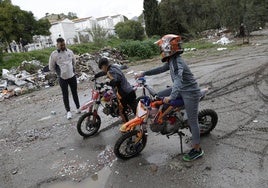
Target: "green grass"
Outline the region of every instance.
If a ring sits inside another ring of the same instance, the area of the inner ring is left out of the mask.
[[[220,46],[219,44],[214,44],[211,42],[210,42],[203,40],[196,40],[192,41],[185,43],[182,44],[183,48],[189,48],[204,49],[208,49]]]
[[[33,51],[29,52],[21,53],[4,53],[3,56],[3,62],[0,63],[0,67],[1,69],[6,68],[4,69],[9,69],[13,67],[17,67],[24,61],[38,60],[42,63],[40,64],[46,65],[48,62],[50,53],[54,50],[50,48],[48,48],[46,49]]]

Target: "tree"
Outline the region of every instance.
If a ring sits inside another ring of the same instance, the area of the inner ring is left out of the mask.
[[[37,21],[36,24],[35,35],[43,35],[47,36],[51,34],[49,30],[49,29],[51,26],[51,25],[48,19],[41,19]]]
[[[104,29],[104,28],[97,24],[94,24],[92,28],[93,29],[89,29],[88,32],[92,38],[94,43],[95,43],[96,46],[100,47],[104,46],[106,37],[107,37],[108,31]]]
[[[141,24],[140,22],[131,20],[129,20],[125,22],[120,22],[115,25],[115,31],[119,38],[122,39],[142,40],[144,37],[144,29]]]
[[[170,33],[184,35],[190,31],[187,28],[187,15],[185,12],[186,10],[189,11],[189,8],[185,7],[187,6],[191,7],[185,2],[184,4],[184,1],[179,1],[181,2],[179,5],[178,0],[162,0],[160,4],[159,5],[159,10],[161,18],[161,35],[167,34]]]
[[[22,10],[17,6],[13,6],[10,2],[10,1],[5,0],[0,2],[0,21],[1,19],[0,26],[0,42],[8,43],[9,42],[13,40],[17,41],[21,38],[30,42],[32,41],[32,36],[37,35],[49,35],[50,33],[49,31],[50,25],[47,20],[38,20],[40,21],[35,20],[33,13]]]
[[[204,30],[211,29],[217,29],[222,27],[226,27],[231,30],[237,31],[241,23],[244,23],[249,32],[258,28],[263,27],[268,20],[268,4],[267,0],[199,0],[162,0],[159,4],[159,9],[161,25],[161,29],[162,35],[169,33],[180,34],[186,36],[192,36],[197,34]]]
[[[68,19],[72,20],[73,19],[77,19],[78,18],[76,13],[70,12],[68,12],[67,17]]]
[[[159,35],[160,33],[160,17],[158,5],[158,1],[156,0],[144,0],[143,5],[144,11],[143,11],[145,23],[145,26],[146,34],[150,37],[154,35]]]

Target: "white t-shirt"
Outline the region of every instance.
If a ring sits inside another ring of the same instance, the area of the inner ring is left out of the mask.
[[[75,74],[74,75],[74,70],[75,58],[73,52],[69,49],[64,50],[66,51],[60,51],[56,50],[51,53],[49,60],[49,70],[53,72],[56,72],[56,65],[58,65],[60,70],[60,77],[63,79],[67,79],[72,78]]]

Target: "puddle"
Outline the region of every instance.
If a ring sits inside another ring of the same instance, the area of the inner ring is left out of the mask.
[[[104,168],[98,172],[94,174],[89,178],[86,179],[79,183],[67,182],[58,183],[50,186],[47,188],[87,188],[92,187],[97,188],[101,188],[105,187],[105,185],[111,173],[111,171],[109,167],[106,167]]]
[[[167,155],[169,154],[160,153],[159,154],[155,154],[150,156],[147,158],[146,159],[149,163],[158,164],[162,164],[167,162],[169,156]]]

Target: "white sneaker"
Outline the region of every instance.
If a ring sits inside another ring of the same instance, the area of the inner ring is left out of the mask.
[[[81,113],[81,110],[79,109],[77,109],[75,113],[77,114]]]
[[[72,115],[70,111],[68,111],[67,114],[67,118],[68,120],[72,118]]]

